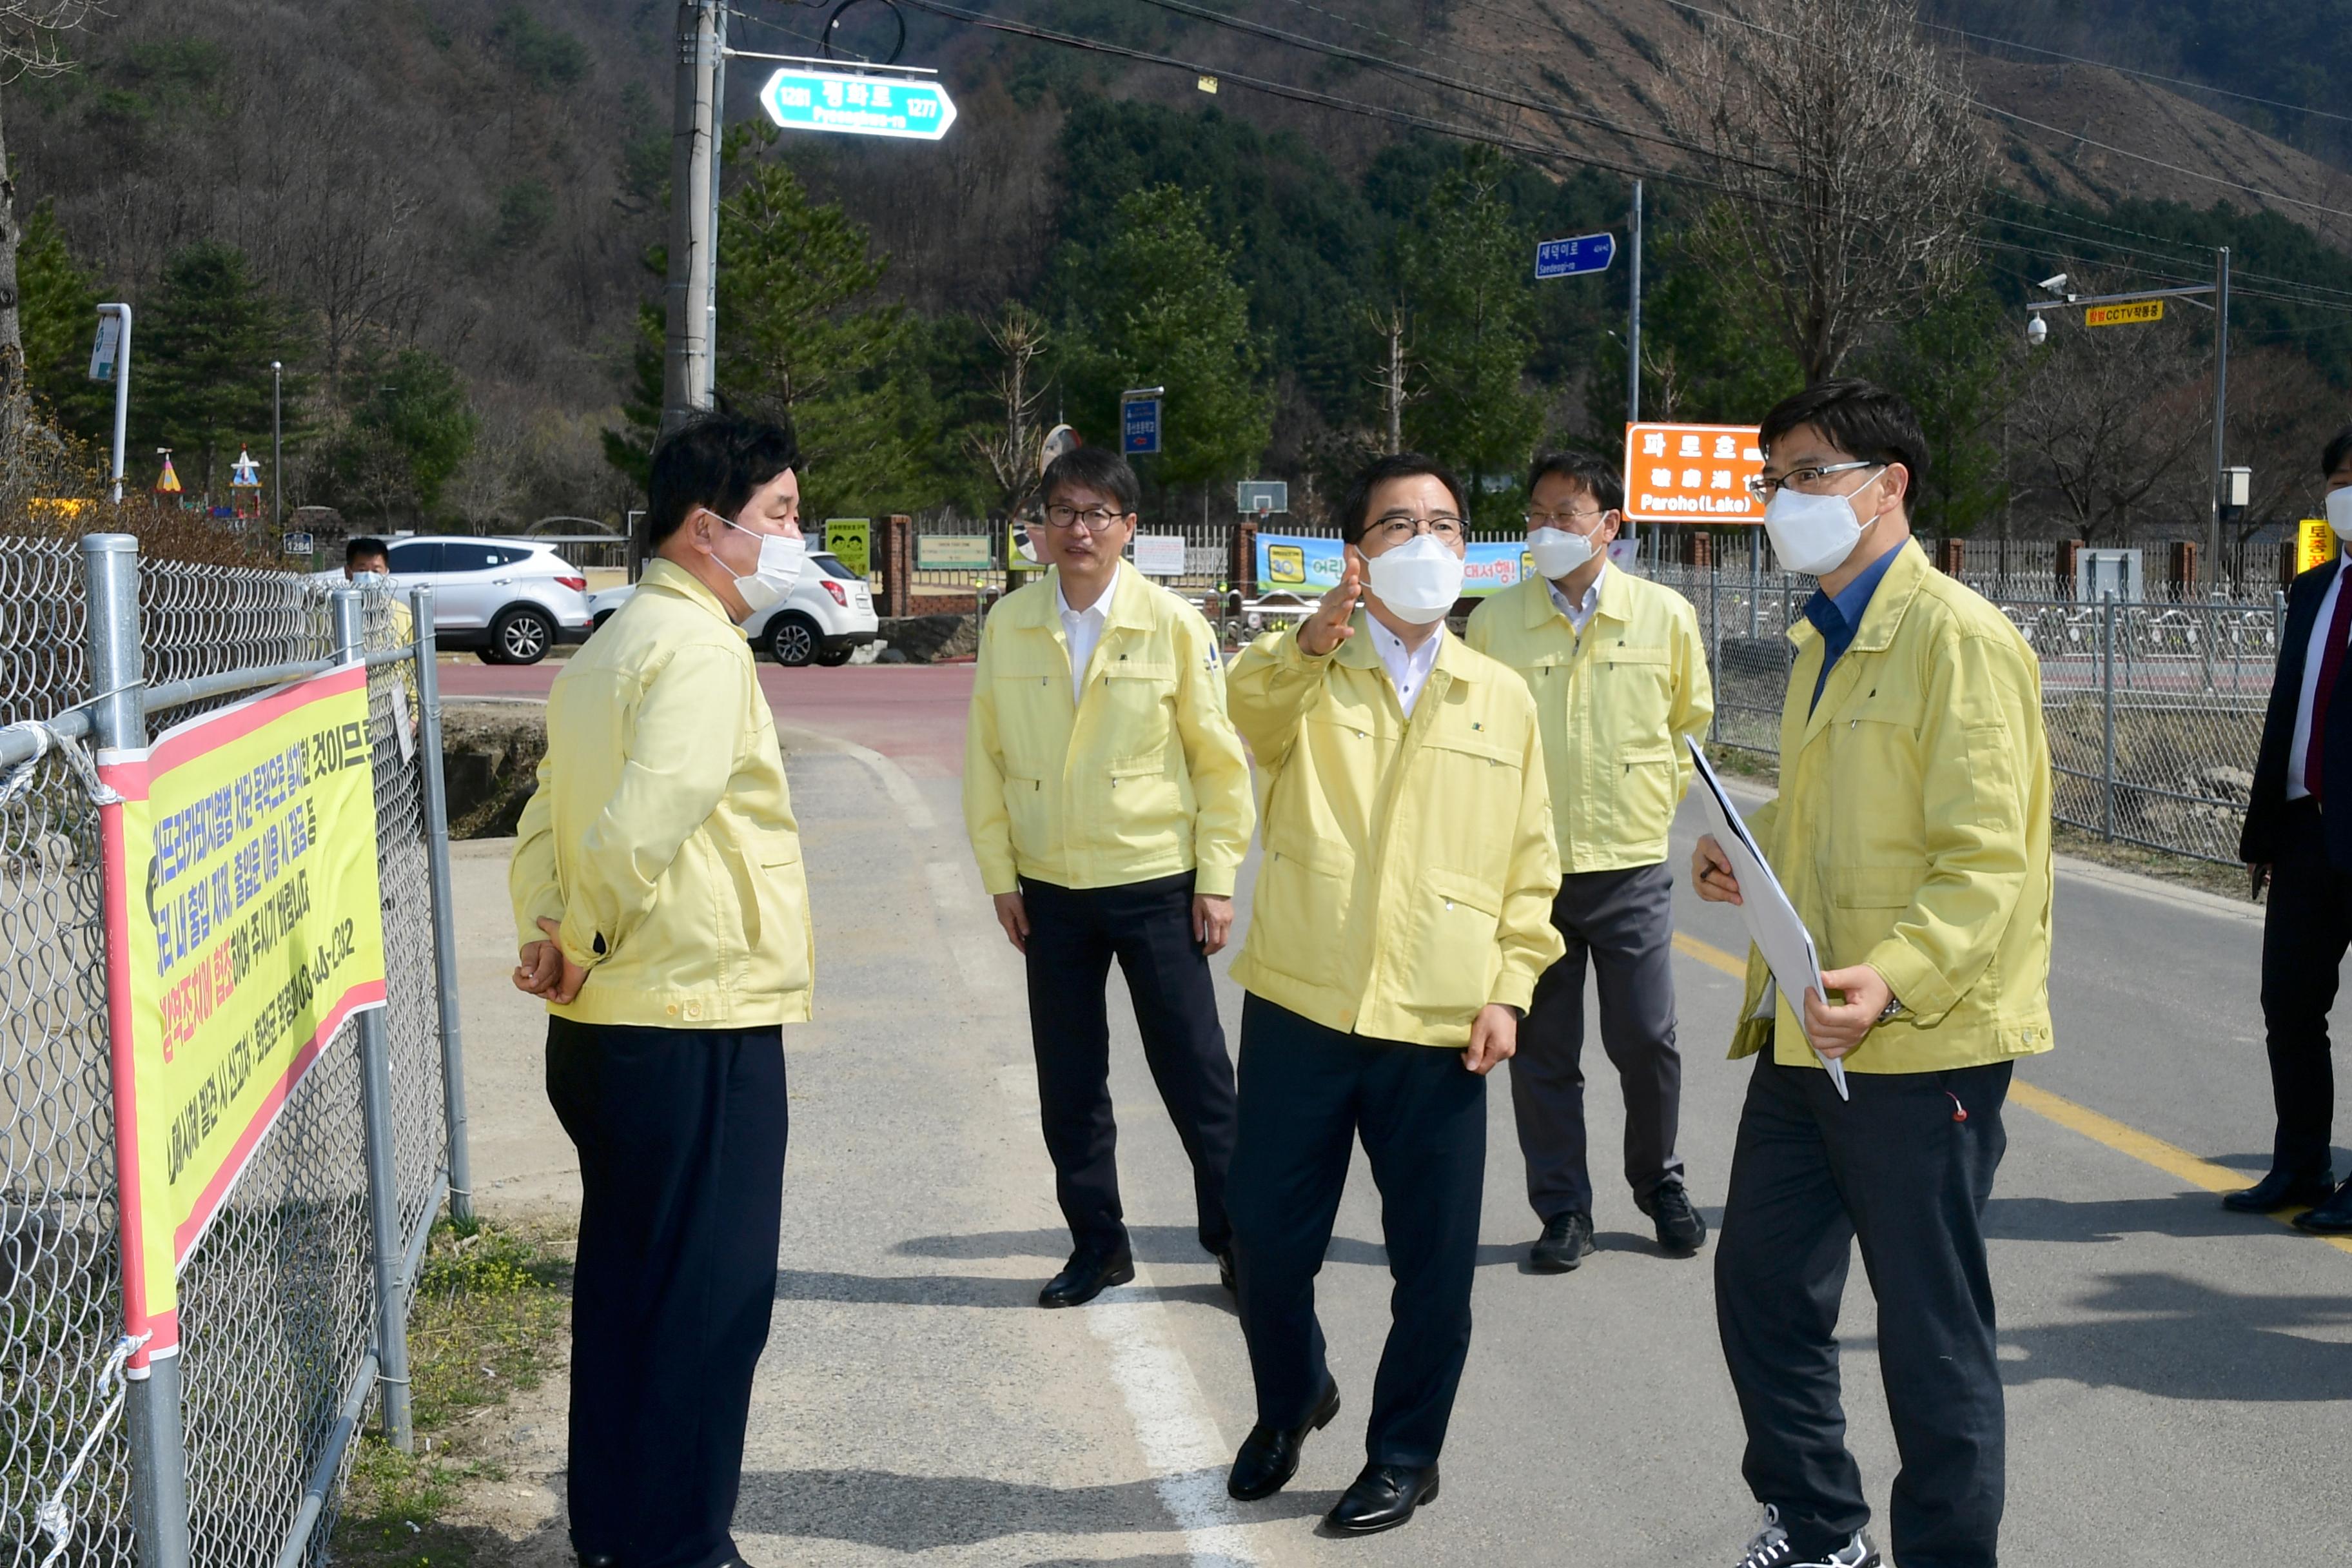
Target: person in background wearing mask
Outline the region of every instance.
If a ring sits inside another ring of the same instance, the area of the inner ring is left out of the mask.
[[[2263,1214],[2301,1205],[2315,1205],[2293,1223],[2323,1235],[2352,1233],[2352,1177],[2338,1187],[2330,1166],[2335,1096],[2328,1026],[2342,960],[2352,939],[2352,810],[2326,810],[2327,791],[2352,788],[2352,701],[2333,703],[2352,627],[2352,594],[2343,590],[2342,555],[2297,576],[2293,584],[2241,847],[2255,896],[2269,883],[2260,987],[2276,1117],[2272,1168],[2253,1187],[2224,1195],[2226,1207]],[[2321,458],[2326,516],[2339,542],[2352,539],[2352,426],[2329,441]]]
[[[363,578],[389,577],[390,566],[387,544],[377,537],[353,537],[346,542],[345,581],[357,584]],[[395,588],[387,596],[393,621],[393,641],[396,646],[415,642],[414,618],[409,607]],[[406,724],[413,738],[419,721],[419,696],[414,663],[404,662],[396,667],[406,700]]]
[[[1693,769],[1685,739],[1705,736],[1714,710],[1711,682],[1693,607],[1675,591],[1611,568],[1605,552],[1619,531],[1623,484],[1614,465],[1589,457],[1557,454],[1538,458],[1530,472],[1528,548],[1535,574],[1480,604],[1466,626],[1469,645],[1515,669],[1536,698],[1562,876],[1550,914],[1567,952],[1539,980],[1510,1066],[1512,1100],[1530,1203],[1543,1227],[1528,1260],[1541,1273],[1574,1270],[1593,1249],[1592,1186],[1588,1166],[1582,1068],[1587,962],[1596,973],[1602,1043],[1620,1079],[1626,1109],[1623,1170],[1637,1206],[1653,1220],[1660,1247],[1676,1256],[1696,1251],[1706,1227],[1688,1197],[1676,1143],[1681,1074],[1675,1031],[1668,828]]]
[[[1538,978],[1563,951],[1547,915],[1559,879],[1540,730],[1528,687],[1507,668],[1460,644],[1443,625],[1460,595],[1467,542],[1462,486],[1425,457],[1380,458],[1351,485],[1339,510],[1345,546],[1339,581],[1296,629],[1268,634],[1242,653],[1228,679],[1233,717],[1265,774],[1264,861],[1234,979],[1244,990],[1239,1072],[1239,1132],[1229,1184],[1242,1321],[1255,1376],[1258,1421],[1232,1464],[1228,1491],[1245,1501],[1276,1493],[1296,1474],[1304,1438],[1338,1412],[1313,1297],[1357,1137],[1361,1138],[1382,1203],[1394,1315],[1375,1382],[1364,1468],[1325,1520],[1337,1533],[1365,1533],[1402,1524],[1439,1490],[1438,1459],[1465,1362],[1486,1160],[1486,1072],[1509,1057]]]
[[[509,880],[521,948],[515,984],[549,1004],[548,1096],[578,1151],[583,1193],[574,1282],[567,1489],[572,1543],[584,1568],[717,1568],[737,1557],[731,1531],[754,1366],[767,1338],[776,1281],[788,1103],[781,1026],[811,1016],[814,946],[802,851],[774,725],[740,623],[784,598],[803,568],[795,447],[789,430],[730,415],[709,415],[663,438],[651,457],[644,573],[635,594],[557,677],[547,702],[548,751],[520,826]]]
[[[1845,1445],[1834,1329],[1856,1237],[1878,1307],[1879,1360],[1902,1465],[1891,1486],[1894,1561],[1948,1568],[1994,1568],[2003,1501],[2005,1423],[1982,1215],[2005,1145],[2001,1111],[2015,1059],[2050,1049],[2051,769],[2035,655],[1997,608],[1931,566],[1911,542],[1908,512],[1927,468],[1926,444],[1908,405],[1868,383],[1833,380],[1784,400],[1762,419],[1764,525],[1782,567],[1820,580],[1803,612],[1781,717],[1780,795],[1748,818],[1757,842],[1818,947],[1826,994],[1776,994],[1761,958],[1753,954],[1731,1055],[1757,1057],[1739,1121],[1716,1260],[1718,1330],[1748,1435],[1743,1473],[1766,1518],[1740,1568],[1859,1568],[1878,1563],[1858,1469]],[[1742,893],[1719,845],[1702,837],[1692,868],[1702,898],[1737,904]],[[1842,1100],[1814,1054],[1843,1061],[1851,1101]]]
[[[967,730],[962,799],[969,837],[1002,928],[1025,961],[1043,1130],[1075,1251],[1038,1300],[1047,1309],[1077,1306],[1135,1275],[1117,1179],[1105,983],[1114,956],[1126,977],[1147,1062],[1193,1168],[1199,1240],[1232,1286],[1224,1190],[1234,1131],[1234,1084],[1207,958],[1223,948],[1233,920],[1231,895],[1255,817],[1248,764],[1224,708],[1223,658],[1215,637],[1200,612],[1122,563],[1140,492],[1133,469],[1116,451],[1080,446],[1053,461],[1042,479],[1043,515],[1031,535],[1051,572],[996,605],[982,631]]]

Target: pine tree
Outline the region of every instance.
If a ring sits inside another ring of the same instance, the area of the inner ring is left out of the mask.
[[[267,440],[272,425],[272,361],[300,362],[301,335],[291,310],[258,285],[242,251],[223,243],[204,241],[170,258],[152,310],[142,314],[135,334],[132,414],[141,444],[172,447],[182,482],[193,495],[205,493],[241,445]]]

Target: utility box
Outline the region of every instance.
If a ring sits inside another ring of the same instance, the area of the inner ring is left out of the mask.
[[[2084,549],[2075,552],[2075,595],[2080,602],[2094,604],[2109,597],[2122,603],[2140,603],[2144,598],[2141,550],[2105,550]]]

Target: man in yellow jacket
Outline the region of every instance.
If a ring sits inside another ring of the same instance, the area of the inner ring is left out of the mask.
[[[1667,833],[1693,767],[1685,741],[1706,734],[1714,708],[1706,652],[1690,604],[1675,591],[1612,567],[1605,552],[1618,531],[1623,490],[1616,466],[1594,458],[1559,453],[1537,459],[1529,479],[1528,555],[1535,571],[1473,612],[1466,633],[1470,645],[1517,670],[1537,700],[1563,878],[1550,913],[1567,951],[1538,984],[1510,1067],[1513,1107],[1531,1205],[1543,1226],[1528,1261],[1540,1273],[1573,1270],[1593,1249],[1592,1194],[1584,1119],[1584,978],[1588,962],[1595,972],[1602,1043],[1620,1078],[1625,1107],[1623,1169],[1637,1206],[1651,1217],[1662,1248],[1684,1256],[1704,1243],[1706,1226],[1688,1197],[1676,1143],[1681,1068],[1676,1045]]]
[[[1244,650],[1228,682],[1234,721],[1265,775],[1264,856],[1235,979],[1244,988],[1239,1131],[1230,1184],[1241,1315],[1255,1382],[1257,1422],[1234,1460],[1227,1489],[1245,1501],[1273,1494],[1295,1475],[1304,1438],[1336,1415],[1339,1392],[1328,1369],[1313,1295],[1358,1136],[1381,1192],[1394,1315],[1374,1387],[1364,1470],[1326,1518],[1333,1531],[1361,1534],[1402,1524],[1438,1490],[1438,1459],[1468,1348],[1472,1282],[1486,1160],[1486,1072],[1509,1057],[1538,977],[1563,952],[1547,915],[1559,879],[1539,724],[1527,686],[1507,668],[1462,645],[1443,625],[1460,595],[1467,543],[1463,487],[1430,460],[1411,454],[1379,458],[1354,482],[1339,509],[1344,543],[1340,580],[1309,618]]]
[[[1225,1187],[1234,1133],[1234,1081],[1206,960],[1223,947],[1233,919],[1232,892],[1255,816],[1247,762],[1225,710],[1223,668],[1216,638],[1200,612],[1121,562],[1135,528],[1139,482],[1125,459],[1109,449],[1080,447],[1056,459],[1044,475],[1037,552],[1052,567],[1045,578],[1008,595],[990,614],[982,637],[968,722],[962,798],[969,837],[1001,925],[1025,962],[1043,1130],[1075,1250],[1038,1299],[1045,1308],[1074,1307],[1135,1276],[1117,1179],[1105,986],[1115,956],[1132,998],[1145,1057],[1192,1166],[1199,1240],[1232,1284]]]
[[[814,948],[801,850],[776,733],[740,623],[788,594],[802,561],[795,447],[787,431],[730,416],[704,417],[665,438],[653,454],[646,528],[650,559],[634,596],[565,667],[548,697],[548,750],[520,826],[509,881],[522,952],[515,983],[549,1002],[549,1097],[579,1152],[583,1194],[573,1298],[568,1494],[572,1542],[583,1566],[714,1568],[736,1558],[731,1533],[752,1373],[767,1335],[775,1287],[788,1105],[780,1026],[810,1017]]]
[[[1777,405],[1763,420],[1765,525],[1783,567],[1819,577],[1800,627],[1780,727],[1780,795],[1749,818],[1754,837],[1818,947],[1827,994],[1779,995],[1754,955],[1732,1055],[1758,1057],[1741,1116],[1717,1258],[1718,1329],[1748,1431],[1744,1475],[1767,1518],[1744,1563],[1769,1568],[1876,1564],[1857,1467],[1845,1447],[1834,1331],[1853,1242],[1858,1237],[1877,1304],[1880,1363],[1902,1465],[1891,1487],[1894,1560],[1951,1568],[1993,1568],[2003,1500],[2005,1426],[1982,1215],[2005,1144],[2001,1111],[2015,1060],[2051,1048],[2052,780],[2037,660],[2017,630],[1982,597],[1933,570],[1910,539],[1908,511],[1927,465],[1925,441],[1907,405],[1867,383],[1822,384]],[[1737,903],[1742,893],[1718,845],[1703,837],[1692,863],[1701,897]],[[1815,1056],[1843,1060],[1851,1101],[1834,1092]]]

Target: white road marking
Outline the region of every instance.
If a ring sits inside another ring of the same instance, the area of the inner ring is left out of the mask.
[[[1191,1568],[1259,1568],[1260,1563],[1223,1489],[1233,1450],[1211,1416],[1202,1392],[1172,1337],[1167,1313],[1145,1268],[1139,1263],[1135,1284],[1106,1292],[1082,1310],[1090,1330],[1103,1344],[1158,1497],[1182,1535]],[[986,901],[971,863],[928,854],[922,866],[949,951],[973,996],[1025,1014],[1022,985],[975,916]],[[916,784],[895,761],[878,752],[834,737],[807,735],[811,747],[849,755],[866,766],[917,833],[937,834],[940,823]],[[1026,1064],[1009,1064],[999,1075],[1000,1090],[1034,1114],[1035,1088]]]

